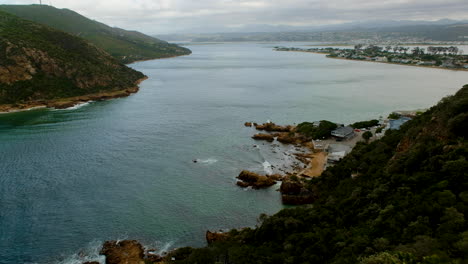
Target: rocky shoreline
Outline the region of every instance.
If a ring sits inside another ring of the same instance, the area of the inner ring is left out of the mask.
[[[39,100],[16,104],[12,104],[0,105],[0,114],[7,113],[11,113],[31,110],[45,108],[64,109],[69,108],[82,103],[93,101],[100,101],[113,99],[117,98],[126,97],[130,95],[139,91],[139,84],[149,78],[146,76],[138,80],[134,84],[134,86],[126,89],[115,91],[101,92],[87,95],[65,98],[56,99],[52,100]]]
[[[283,175],[279,174],[263,175],[245,170],[241,171],[237,178],[237,186],[244,188],[249,187],[253,189],[260,189],[270,187],[281,181],[280,190],[283,204],[293,205],[310,204],[317,198],[316,192],[312,191],[304,185],[305,179],[312,177],[304,174],[304,170],[316,165],[313,162],[315,154],[321,153],[314,149],[309,139],[296,131],[296,126],[281,126],[271,122],[260,124],[249,122],[243,124],[247,127],[252,127],[262,132],[251,137],[256,140],[262,140],[270,142],[277,141],[286,144],[290,144],[307,149],[307,153],[293,153],[294,157],[299,163],[303,163],[303,166],[296,166],[293,172],[286,173]],[[105,264],[122,264],[126,263],[143,264],[161,264],[170,263],[187,257],[193,249],[189,247],[180,248],[158,254],[158,249],[147,249],[141,243],[136,240],[123,240],[121,241],[108,241],[104,242],[99,252],[100,255],[106,257]],[[206,231],[205,238],[208,245],[221,241],[229,240],[230,236],[228,232],[216,232]],[[88,261],[81,264],[101,264],[97,261]],[[258,136],[260,134],[265,136]]]
[[[301,179],[310,179],[321,175],[326,158],[326,154],[323,151],[314,149],[310,139],[297,131],[296,127],[291,125],[281,126],[271,122],[260,124],[252,122],[247,122],[243,125],[247,127],[252,127],[261,132],[257,133],[251,137],[255,140],[263,140],[271,143],[277,141],[284,144],[297,146],[306,149],[307,153],[293,153],[293,155],[300,165],[294,166],[293,171],[283,174],[262,175],[249,171],[243,170],[237,178],[238,180],[236,184],[241,187],[251,187],[255,189],[267,188],[281,181],[281,185],[280,190],[283,204],[290,205],[295,205],[308,204],[312,202],[316,199],[316,195],[305,187],[305,182]]]

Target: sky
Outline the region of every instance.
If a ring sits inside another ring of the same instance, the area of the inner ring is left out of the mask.
[[[131,30],[137,30],[147,34],[194,33],[203,33],[265,30],[272,26],[284,25],[289,26],[315,26],[374,20],[411,20],[468,19],[468,0],[189,0],[61,0],[42,0],[43,4],[53,5],[58,8],[69,8],[87,17],[109,25]],[[23,0],[0,0],[0,4],[28,4],[39,3],[39,1]]]

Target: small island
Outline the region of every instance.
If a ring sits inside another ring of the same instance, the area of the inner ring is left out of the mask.
[[[429,67],[454,70],[468,70],[468,55],[464,55],[462,50],[455,46],[446,47],[438,46],[429,46],[427,49],[419,47],[412,48],[400,46],[391,46],[389,45],[384,47],[376,45],[370,45],[366,46],[362,44],[354,45],[354,49],[326,48],[307,48],[309,49],[299,48],[275,47],[275,51],[283,51],[306,52],[324,54],[329,58],[345,59],[352,60],[367,61],[396,64],[414,66]]]

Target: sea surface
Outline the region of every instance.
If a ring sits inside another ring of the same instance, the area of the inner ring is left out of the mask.
[[[130,66],[148,75],[149,79],[142,83],[140,92],[129,97],[102,102],[94,102],[63,110],[37,110],[0,115],[0,263],[80,263],[85,260],[95,260],[102,241],[117,239],[138,239],[149,247],[155,247],[162,251],[181,246],[204,246],[205,231],[255,226],[260,213],[272,214],[282,209],[278,186],[263,190],[242,189],[235,186],[235,178],[243,168],[268,173],[291,163],[288,155],[297,150],[287,146],[266,144],[252,141],[253,129],[244,127],[244,121],[264,122],[269,120],[284,124],[325,119],[345,123],[387,116],[392,110],[407,110],[430,107],[446,95],[452,94],[468,82],[468,73],[464,72],[331,59],[319,54],[272,51],[273,46],[286,46],[287,43],[230,43],[222,44],[188,45],[194,52],[189,56],[135,63]]]

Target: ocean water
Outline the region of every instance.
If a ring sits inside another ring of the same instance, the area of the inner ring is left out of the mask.
[[[243,126],[244,121],[264,122],[270,120],[283,124],[326,119],[346,123],[389,115],[390,111],[430,107],[445,96],[454,93],[464,84],[468,83],[468,73],[424,68],[330,59],[318,54],[273,51],[271,47],[288,43],[191,44],[193,54],[189,56],[135,63],[132,67],[151,77],[141,84],[140,92],[129,97],[102,102],[93,102],[65,110],[38,110],[0,115],[0,263],[79,263],[84,260],[98,259],[97,254],[102,241],[114,239],[138,239],[148,246],[163,251],[180,246],[203,246],[205,231],[255,226],[260,213],[272,214],[282,209],[278,186],[263,190],[242,189],[235,186],[235,178],[243,168],[268,173],[291,163],[290,154],[296,150],[288,146],[266,144],[249,139],[254,130]]]

